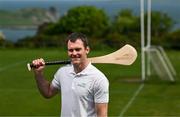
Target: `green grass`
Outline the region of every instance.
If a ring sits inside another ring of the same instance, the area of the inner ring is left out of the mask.
[[[15,50],[7,49],[1,49],[0,52],[0,112],[0,116],[59,116],[60,110],[60,97],[58,95],[51,99],[44,99],[38,91],[34,78],[33,73],[28,71],[26,67],[26,63],[36,58],[44,57],[46,60],[50,60],[67,59],[66,52],[67,51],[55,49],[13,49]],[[168,55],[171,61],[177,72],[176,83],[173,84],[166,81],[162,81],[157,77],[153,77],[146,81],[142,89],[138,93],[130,105],[123,114],[125,116],[180,116],[180,91],[179,93],[180,85],[179,81],[180,73],[180,55],[179,51],[168,51]],[[140,54],[138,59],[132,66],[110,65],[97,64],[96,66],[102,71],[103,71],[108,78],[110,83],[110,95],[109,112],[109,116],[119,116],[125,108],[137,91],[142,84],[143,83],[139,82],[141,76],[140,59]],[[46,78],[50,81],[52,80],[54,74],[59,67],[60,66],[57,65],[48,67],[45,71]],[[94,51],[89,55],[92,56],[101,55],[109,53],[111,51]]]

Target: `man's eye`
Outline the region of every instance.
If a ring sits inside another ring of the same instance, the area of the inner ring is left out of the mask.
[[[80,48],[76,48],[75,51],[80,51],[81,49]]]
[[[68,49],[69,52],[73,52],[73,49]]]
[[[68,49],[69,52],[73,52],[74,51],[78,52],[82,49],[80,48],[77,48],[73,49]]]

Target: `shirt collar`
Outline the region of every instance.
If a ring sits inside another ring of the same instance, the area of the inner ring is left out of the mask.
[[[91,62],[89,62],[89,63],[86,67],[86,68],[81,71],[82,72],[76,73],[75,74],[73,66],[72,64],[72,69],[70,70],[70,74],[71,74],[79,76],[83,75],[83,76],[88,74],[89,69],[91,65]]]

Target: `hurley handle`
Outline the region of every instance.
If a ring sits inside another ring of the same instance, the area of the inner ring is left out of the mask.
[[[70,60],[66,60],[64,61],[53,61],[45,62],[45,65],[52,65],[65,64],[70,64],[72,62]],[[27,67],[30,72],[32,68],[37,67],[35,66],[31,63],[29,63],[28,62]]]

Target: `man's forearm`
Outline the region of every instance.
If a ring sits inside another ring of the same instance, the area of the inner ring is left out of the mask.
[[[35,73],[35,77],[37,85],[38,88],[41,94],[46,98],[50,98],[51,97],[49,89],[50,89],[50,83],[47,81],[42,73]]]

